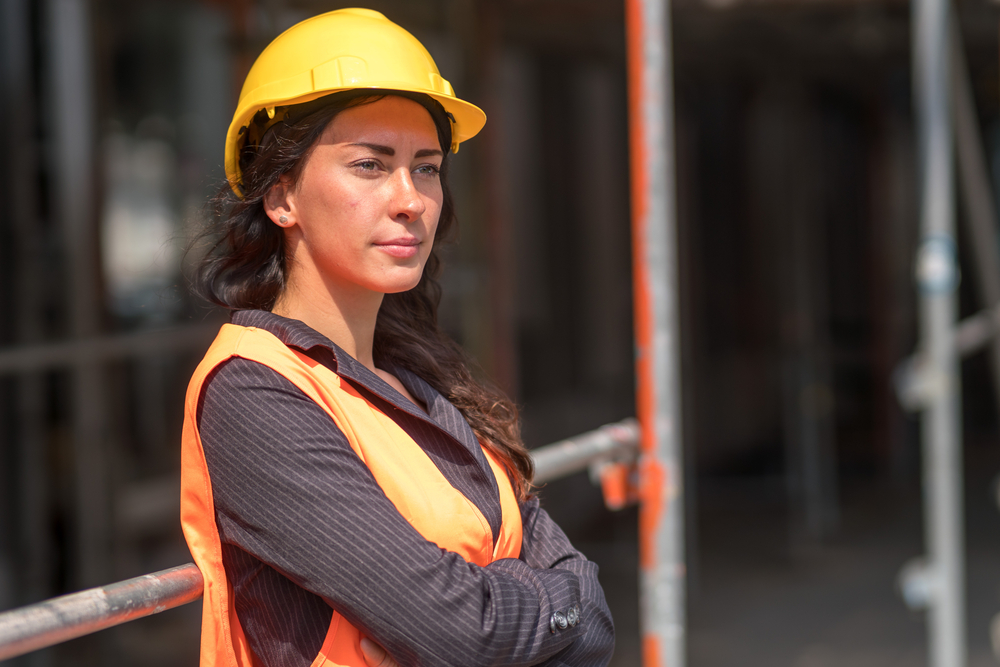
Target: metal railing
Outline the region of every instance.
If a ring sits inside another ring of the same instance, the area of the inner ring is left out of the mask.
[[[0,661],[21,655],[198,600],[202,596],[203,578],[197,566],[189,564],[116,583],[63,596],[0,614]]]
[[[195,564],[184,565],[120,582],[55,598],[24,607],[0,613],[0,661],[5,660],[189,603],[202,598],[203,578]],[[532,452],[536,467],[535,482],[545,483],[607,463],[633,460],[638,450],[639,426],[633,418],[537,449]]]
[[[637,451],[639,436],[639,429],[637,421],[630,418],[617,423],[607,425],[595,430],[533,450],[532,455],[535,466],[534,483],[541,484],[573,474],[601,463],[627,457],[633,457]]]
[[[83,361],[90,363],[126,359],[152,353],[161,354],[178,351],[187,351],[206,347],[218,332],[220,324],[216,323],[194,324],[114,335],[55,342],[0,349],[0,376],[70,367]]]

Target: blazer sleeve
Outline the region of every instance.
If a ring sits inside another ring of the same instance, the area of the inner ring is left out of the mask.
[[[614,650],[614,630],[612,618],[601,586],[598,580],[598,566],[574,548],[564,533],[541,506],[537,496],[521,505],[523,532],[522,548],[520,559],[533,569],[549,569],[571,572],[577,576],[580,583],[582,636],[575,640],[572,644],[541,664],[547,667],[595,667],[608,665]]]
[[[202,391],[198,419],[220,526],[225,525],[226,539],[268,564],[302,588],[320,596],[360,630],[386,648],[401,666],[422,665],[468,667],[539,664],[564,650],[586,633],[580,625],[553,634],[548,624],[552,613],[583,603],[581,582],[587,567],[533,567],[525,560],[504,559],[482,568],[426,540],[402,517],[327,413],[275,370],[248,360],[233,359],[220,366]]]

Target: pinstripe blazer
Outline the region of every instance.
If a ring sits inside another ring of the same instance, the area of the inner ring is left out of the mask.
[[[260,663],[267,667],[308,667],[322,644],[334,609],[390,651],[401,665],[606,665],[613,649],[613,628],[594,565],[575,549],[534,499],[521,505],[523,536],[521,558],[500,560],[484,568],[447,558],[437,546],[426,541],[400,516],[329,416],[281,374],[258,363],[236,357],[220,365],[204,385],[198,405],[198,426],[210,472],[227,578],[232,582],[237,616]],[[427,406],[426,414],[362,365],[303,323],[260,311],[238,311],[232,323],[268,330],[285,344],[301,350],[352,384],[417,442],[450,483],[478,507],[497,536],[502,517],[497,486],[474,435],[461,413],[421,378],[400,368],[392,370],[411,394]],[[551,616],[576,605],[582,609],[582,622],[575,627],[552,631]],[[429,616],[422,601],[445,591],[450,599],[463,601],[447,613]],[[311,526],[320,526],[337,547],[310,538]],[[288,540],[288,525],[304,526],[299,539]],[[367,575],[376,559],[379,577]],[[374,606],[386,613],[365,613]],[[282,489],[280,500],[274,497],[274,489]]]

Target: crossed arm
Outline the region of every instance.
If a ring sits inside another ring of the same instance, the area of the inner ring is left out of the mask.
[[[523,546],[520,558],[499,560],[483,569],[427,541],[400,515],[327,414],[278,373],[252,362],[234,359],[222,367],[203,392],[201,434],[212,477],[219,526],[223,539],[268,564],[300,587],[321,598],[377,644],[366,657],[371,665],[435,665],[536,665],[588,667],[608,664],[613,646],[613,628],[594,565],[578,553],[535,500],[522,505]],[[578,605],[582,610],[582,624],[553,634],[548,625],[552,613]]]

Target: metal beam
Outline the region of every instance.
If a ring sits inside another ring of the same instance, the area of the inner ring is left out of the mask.
[[[934,374],[928,366],[924,355],[916,353],[899,363],[894,373],[894,383],[900,403],[907,411],[916,411],[924,409],[941,389],[940,384],[942,377]],[[959,322],[954,328],[952,336],[955,352],[959,357],[965,357],[975,353],[996,340],[1000,334],[1000,304],[968,317]]]
[[[117,583],[64,596],[0,614],[0,661],[21,655],[198,600],[203,594],[203,577],[197,567],[191,563]]]
[[[626,0],[626,22],[632,203],[633,259],[637,392],[637,414],[642,428],[640,468],[640,587],[644,666],[684,667],[685,662],[685,588],[682,435],[679,388],[678,285],[674,155],[672,69],[670,4],[668,0]]]
[[[484,249],[486,264],[490,351],[489,364],[492,378],[504,392],[516,400],[519,390],[519,365],[516,327],[518,319],[515,303],[515,257],[513,248],[512,227],[508,201],[509,191],[505,169],[504,121],[502,97],[502,46],[503,18],[500,4],[491,0],[478,0],[475,4],[478,43],[477,53],[485,108],[490,109],[490,122],[483,132],[483,140],[480,144],[480,170],[484,176],[480,181],[486,205]]]
[[[973,263],[975,283],[984,308],[991,308],[1000,305],[1000,244],[998,238],[997,210],[976,109],[974,96],[964,52],[960,26],[952,13],[951,48],[951,82],[959,179],[959,190],[964,206],[963,220],[966,224]],[[994,394],[998,417],[1000,417],[1000,337],[994,337],[990,342],[989,360],[994,382]]]
[[[4,140],[9,168],[4,176],[12,245],[15,340],[20,344],[36,343],[43,334],[46,283],[42,257],[42,227],[39,214],[39,148],[35,133],[37,108],[31,62],[32,36],[29,0],[1,0],[0,5],[0,47],[3,51],[4,114]],[[45,436],[45,389],[43,376],[36,372],[25,372],[15,379],[16,431],[16,465],[5,471],[3,483],[11,489],[16,529],[12,530],[17,546],[12,563],[18,573],[11,587],[17,600],[30,600],[44,597],[52,593],[54,546],[48,527],[52,493],[45,469],[48,454]]]
[[[101,292],[94,171],[96,163],[93,49],[89,0],[48,0],[44,6],[47,53],[48,110],[51,115],[50,165],[52,174],[54,211],[61,234],[60,242],[64,258],[65,306],[73,338],[99,335],[104,306]],[[73,500],[74,521],[70,527],[74,549],[71,579],[78,585],[92,585],[105,579],[110,572],[109,469],[106,449],[106,384],[102,369],[86,357],[78,359],[71,377]]]
[[[959,367],[954,341],[954,325],[957,313],[956,292],[958,275],[954,229],[955,191],[950,69],[951,56],[950,7],[946,0],[913,0],[913,55],[915,103],[918,134],[921,237],[916,259],[916,275],[919,294],[920,347],[934,387],[922,416],[922,434],[925,506],[925,537],[931,597],[928,611],[930,664],[934,667],[965,667],[967,660],[965,613],[964,538],[962,502],[962,474]]]
[[[205,346],[219,330],[219,322],[175,327],[117,335],[87,338],[4,349],[0,349],[0,375],[39,371],[46,371],[74,366],[82,359],[97,363],[155,354],[195,349]]]
[[[607,425],[597,430],[551,444],[545,447],[532,451],[535,468],[534,483],[540,484],[560,478],[587,468],[592,464],[600,461],[632,456],[636,451],[639,440],[639,428],[635,419],[628,419],[619,423]]]

